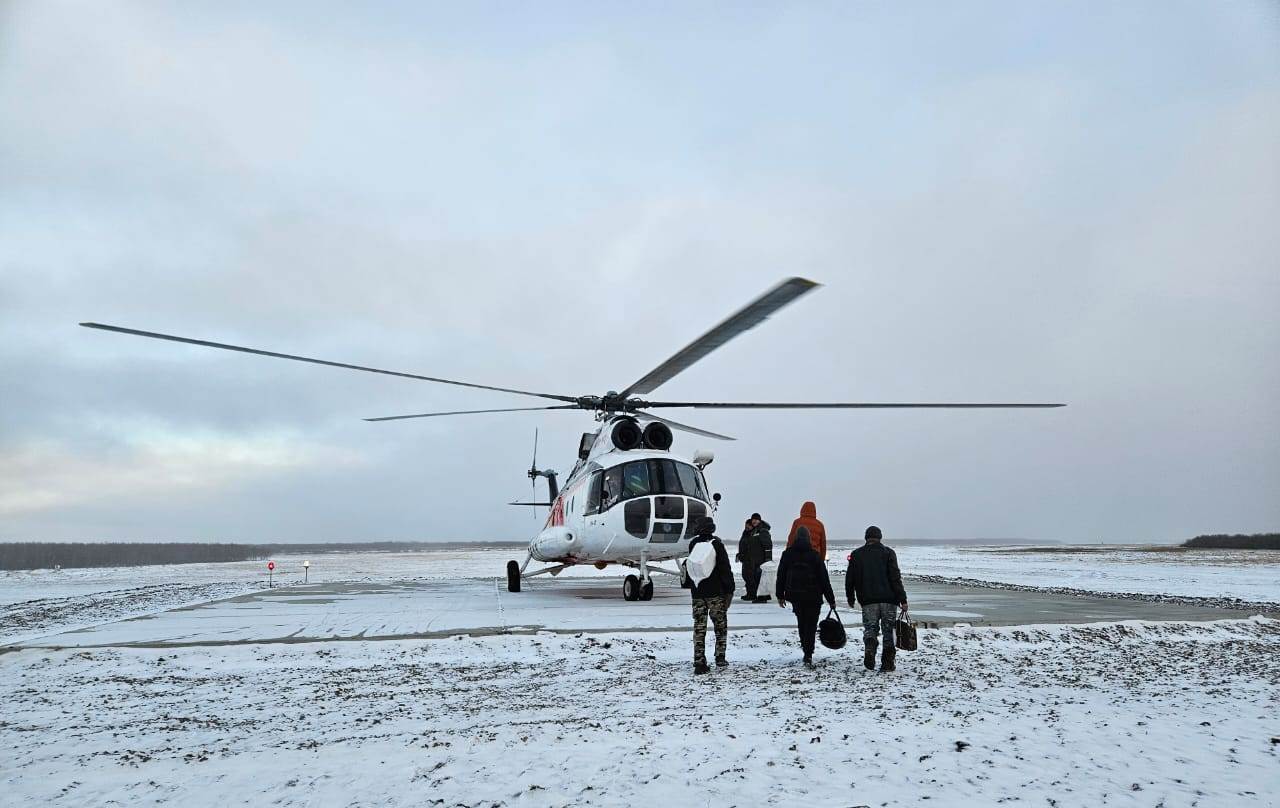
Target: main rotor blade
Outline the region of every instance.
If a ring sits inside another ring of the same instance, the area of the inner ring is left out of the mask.
[[[733,441],[737,438],[694,427],[646,412],[637,412],[640,416],[663,423],[672,428],[689,433],[720,440]]]
[[[575,405],[558,405],[554,406],[474,410],[426,413],[368,418],[362,419],[369,422],[377,422],[432,417],[475,414],[536,411],[580,409]]]
[[[319,359],[215,342],[91,322],[82,322],[81,326],[95,329],[245,353],[374,373],[459,386],[503,392],[569,402],[577,401],[575,397],[521,390],[459,381]]]
[[[867,402],[774,402],[770,403],[754,402],[650,402],[643,403],[644,408],[706,408],[729,409],[887,409],[910,408],[943,409],[1030,408],[1058,408],[1067,406],[1062,403],[893,403]]]
[[[793,277],[783,281],[765,293],[694,341],[624,390],[620,395],[624,398],[638,394],[648,394],[739,334],[754,327],[782,308],[819,285],[805,278]]]

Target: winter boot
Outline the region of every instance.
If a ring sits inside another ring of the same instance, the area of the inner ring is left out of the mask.
[[[771,601],[772,596],[768,595],[762,595],[754,598],[753,601],[755,603],[766,603]]]
[[[895,667],[894,663],[896,654],[896,649],[892,643],[886,642],[882,657],[880,672],[895,672]]]
[[[803,663],[806,668],[814,668],[815,666],[811,655],[805,655],[803,659]]]
[[[715,664],[717,668],[724,668],[730,666],[728,660],[724,658],[719,658],[715,660]]]
[[[875,670],[875,665],[878,642],[876,639],[868,639],[864,638],[864,667],[868,670]]]
[[[701,675],[710,673],[710,668],[705,661],[696,663],[694,664],[694,675]]]

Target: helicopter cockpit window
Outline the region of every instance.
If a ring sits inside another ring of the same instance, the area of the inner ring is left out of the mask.
[[[682,489],[685,494],[705,501],[710,500],[700,474],[690,465],[681,463],[677,465]]]
[[[649,494],[651,490],[649,468],[646,461],[638,461],[625,464],[623,468],[623,498],[628,499]]]
[[[691,491],[683,491],[681,482],[674,462],[670,460],[659,460],[655,459],[649,461],[652,494],[666,493],[670,494],[691,493]]]
[[[709,502],[709,495],[701,476],[692,465],[664,459],[649,459],[629,462],[606,470],[602,476],[598,471],[589,486],[588,499],[586,505],[587,513],[603,512],[622,501],[651,495],[680,494]]]
[[[622,484],[622,466],[616,466],[608,469],[604,472],[600,506],[601,511],[607,510],[621,500]]]
[[[592,474],[590,479],[587,484],[587,491],[584,512],[586,514],[593,514],[598,513],[601,509],[601,497],[603,474],[600,470]]]

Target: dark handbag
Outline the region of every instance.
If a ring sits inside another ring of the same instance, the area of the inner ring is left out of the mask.
[[[901,609],[895,623],[895,629],[896,647],[901,650],[908,651],[917,651],[918,643],[916,624],[910,617],[907,609]]]
[[[819,623],[819,638],[822,645],[827,648],[837,650],[844,647],[847,641],[847,634],[833,606],[829,612],[828,616]]]

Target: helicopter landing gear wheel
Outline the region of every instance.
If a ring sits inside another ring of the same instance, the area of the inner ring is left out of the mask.
[[[507,583],[508,591],[514,593],[519,593],[521,590],[521,576],[519,562],[512,560],[508,562],[506,570],[507,574]]]
[[[641,586],[639,577],[629,573],[624,579],[623,586],[623,596],[625,601],[635,601],[640,599],[641,593]]]
[[[640,589],[639,598],[640,601],[651,601],[653,597],[654,588],[652,580],[650,580],[642,585]]]

